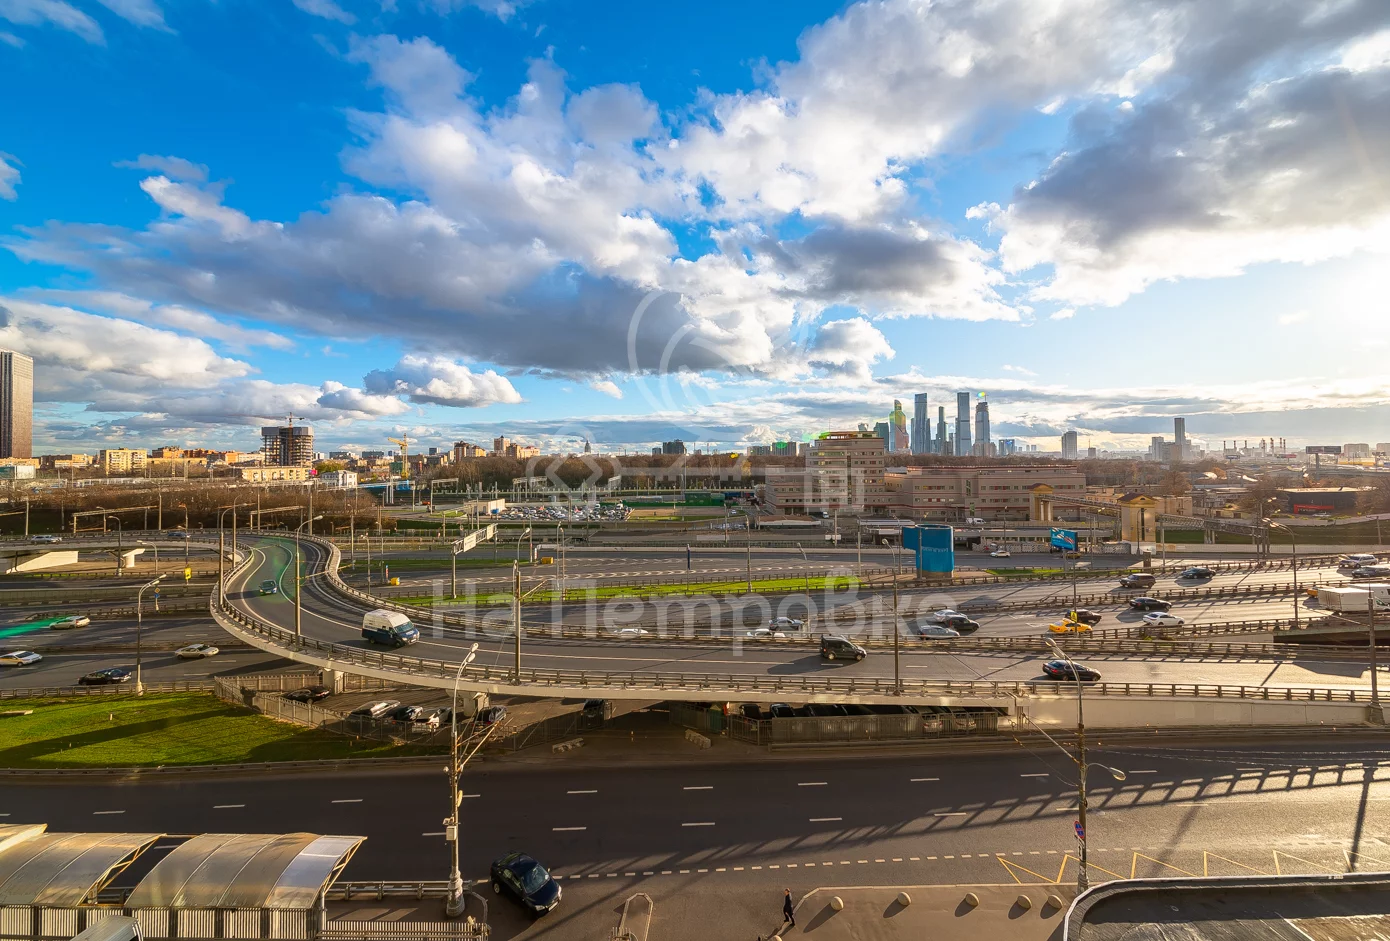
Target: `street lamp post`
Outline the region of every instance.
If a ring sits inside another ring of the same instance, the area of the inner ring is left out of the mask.
[[[451,545],[451,588],[450,593],[451,599],[457,598],[457,555],[462,551],[458,548],[463,541],[463,539],[453,541]]]
[[[159,575],[158,548],[157,544],[143,540],[137,540],[137,545],[148,546],[153,550],[154,556],[154,574]]]
[[[118,551],[116,557],[115,571],[117,576],[120,576],[121,563],[123,556],[123,525],[121,520],[115,516],[108,515],[103,517],[104,526],[106,520],[113,520],[117,523],[118,529]]]
[[[459,859],[459,823],[458,816],[461,800],[459,789],[459,779],[462,769],[459,759],[457,716],[458,712],[457,700],[458,684],[463,671],[476,656],[479,644],[475,643],[459,665],[454,683],[450,718],[451,722],[450,803],[450,815],[445,818],[446,837],[451,849],[451,866],[445,910],[448,917],[457,917],[463,913],[465,905]]]
[[[189,564],[189,511],[185,502],[177,505],[185,510],[185,521],[183,529],[184,533],[185,563],[185,569]]]
[[[1289,535],[1292,546],[1292,563],[1294,596],[1293,597],[1293,627],[1296,632],[1299,628],[1299,607],[1300,603],[1298,585],[1298,562],[1296,537],[1292,528],[1269,519],[1265,519],[1264,523],[1271,528],[1285,531]]]
[[[1067,662],[1077,689],[1078,720],[1077,724],[1078,754],[1074,760],[1078,767],[1078,837],[1080,844],[1080,863],[1077,886],[1080,893],[1089,889],[1088,863],[1087,796],[1087,773],[1090,765],[1087,761],[1085,734],[1083,685],[1078,668],[1070,656],[1050,637],[1046,643]],[[1118,781],[1124,781],[1127,775],[1118,769],[1096,763],[1107,771]]]
[[[144,690],[142,680],[142,648],[141,644],[142,632],[142,603],[143,593],[148,589],[157,585],[165,577],[161,575],[141,586],[137,592],[137,629],[135,675],[135,695],[142,695]]]
[[[299,536],[300,532],[306,525],[311,526],[312,522],[323,517],[319,515],[305,520],[299,524],[295,531],[294,546],[295,576],[295,633],[297,641],[302,638],[301,617],[302,613],[301,594],[302,582],[300,564],[300,543]]]
[[[894,690],[896,694],[901,695],[902,691],[900,675],[900,649],[899,592],[898,579],[900,575],[900,552],[901,546],[897,544],[894,548],[895,566],[895,576],[893,586],[893,644],[894,666]]]

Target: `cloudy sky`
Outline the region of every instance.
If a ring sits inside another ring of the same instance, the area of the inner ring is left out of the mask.
[[[378,448],[403,430],[431,445],[508,433],[542,443],[631,449],[670,437],[734,447],[877,420],[918,391],[949,407],[957,389],[987,391],[997,436],[1018,436],[1048,449],[1071,427],[1097,447],[1141,446],[1182,414],[1199,440],[1278,435],[1300,444],[1390,440],[1390,5],[1383,0],[1016,0],[657,4],[632,0],[270,0],[264,3],[144,0],[0,0],[0,344],[36,358],[37,447],[52,450],[174,443],[256,447],[256,426],[291,413],[313,422],[322,445]]]

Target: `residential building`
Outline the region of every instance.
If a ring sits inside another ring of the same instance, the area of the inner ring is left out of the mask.
[[[307,482],[310,476],[311,466],[306,465],[266,465],[245,467],[239,468],[239,475],[241,480],[252,483],[290,482]]]
[[[265,426],[261,427],[263,461],[265,465],[282,467],[299,466],[309,467],[314,461],[313,432],[310,426],[289,424],[285,426]]]
[[[926,393],[919,393],[914,396],[914,407],[912,425],[910,435],[911,453],[916,455],[932,454],[931,437],[931,426],[928,403],[928,397]]]
[[[459,463],[465,460],[486,457],[487,455],[487,450],[481,446],[460,440],[454,443],[453,448],[453,462]]]
[[[1390,442],[1380,442],[1375,445],[1375,452],[1380,455],[1385,456],[1390,456]]]
[[[909,453],[910,445],[907,423],[907,417],[900,400],[895,399],[888,419],[889,435],[886,445],[886,451],[897,453]]]
[[[888,468],[883,476],[888,511],[903,517],[932,522],[953,522],[971,518],[991,520],[1025,520],[1029,518],[1033,488],[1044,484],[1060,495],[1082,496],[1086,491],[1085,475],[1074,466],[1045,464],[1040,465],[960,466]]]
[[[539,456],[540,452],[538,447],[519,444],[515,442],[509,442],[501,455],[516,460],[527,460],[531,458]]]
[[[935,439],[935,453],[939,455],[947,455],[951,453],[951,444],[948,432],[944,406],[938,407],[937,427]]]
[[[970,404],[971,394],[967,392],[958,392],[957,397],[957,411],[953,454],[957,456],[969,456],[972,450],[971,433],[971,411]]]
[[[93,466],[93,456],[85,454],[54,454],[40,456],[40,466],[42,470],[57,471],[70,471],[76,469],[83,469]]]
[[[32,458],[33,360],[27,355],[14,351],[0,350],[0,458]]]
[[[991,437],[988,403],[982,399],[977,402],[975,409],[975,453],[980,456],[993,456],[993,449]]]
[[[504,436],[499,436],[494,438],[492,452],[494,456],[506,456],[507,450],[511,443],[510,439]]]
[[[662,455],[683,455],[687,453],[686,446],[682,440],[678,439],[671,441],[663,442],[661,449]]]
[[[1097,448],[1093,447],[1088,447],[1086,457],[1090,460],[1094,460],[1098,458],[1098,452]]]
[[[1151,442],[1148,451],[1148,455],[1151,460],[1158,461],[1162,461],[1166,460],[1168,452],[1167,447],[1167,443],[1162,436],[1151,436]]]
[[[321,473],[315,478],[321,486],[332,489],[353,488],[358,485],[358,476],[355,472],[346,470],[339,470]]]
[[[1174,440],[1179,461],[1185,461],[1190,457],[1189,448],[1185,428],[1185,418],[1179,417],[1174,417],[1174,429],[1175,435]]]
[[[820,435],[811,445],[804,468],[767,468],[765,492],[770,508],[783,513],[801,514],[811,510],[828,511],[843,509],[865,512],[885,512],[886,501],[883,480],[885,460],[885,443],[882,437],[868,432],[828,432]]]
[[[1075,460],[1078,456],[1078,434],[1075,430],[1064,433],[1061,437],[1061,455],[1063,459],[1070,460]]]
[[[187,477],[206,472],[207,462],[205,458],[188,457],[181,454],[176,457],[148,457],[145,466],[145,474],[149,477]]]
[[[387,452],[379,450],[363,450],[361,457],[362,460],[368,462],[379,461],[388,457]]]
[[[1342,448],[1342,456],[1350,460],[1370,460],[1372,456],[1369,443],[1345,443]]]
[[[329,452],[329,459],[336,461],[350,461],[355,459],[355,455],[351,451],[343,450],[335,450]]]
[[[121,476],[142,475],[145,471],[148,458],[144,449],[117,448],[115,449],[103,449],[98,453],[97,464],[106,476]]]

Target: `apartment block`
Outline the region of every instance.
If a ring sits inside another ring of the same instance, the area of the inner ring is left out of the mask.
[[[107,476],[121,476],[144,475],[148,458],[144,449],[133,449],[119,448],[117,449],[103,449],[98,453],[97,464]]]
[[[1073,466],[1036,465],[890,468],[883,475],[888,510],[900,516],[930,522],[956,522],[972,517],[994,520],[1024,520],[1029,519],[1032,489],[1043,483],[1059,495],[1083,496],[1086,491],[1085,475]]]

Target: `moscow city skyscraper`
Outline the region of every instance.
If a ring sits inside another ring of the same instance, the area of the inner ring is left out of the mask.
[[[954,456],[969,456],[972,452],[971,417],[971,392],[958,392],[957,397],[957,411],[954,441]]]
[[[33,360],[26,354],[0,349],[0,458],[29,458],[33,457],[32,440],[33,392]]]
[[[928,398],[927,393],[919,393],[914,395],[914,408],[910,439],[911,451],[914,455],[930,454],[932,452]]]

